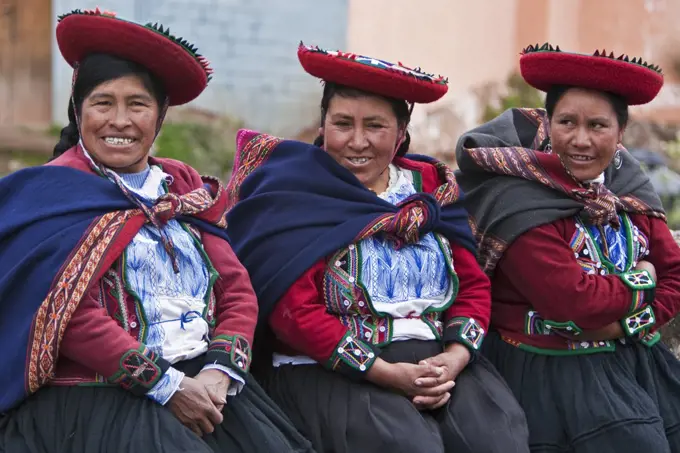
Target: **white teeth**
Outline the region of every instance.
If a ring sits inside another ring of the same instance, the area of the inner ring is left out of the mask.
[[[348,158],[349,161],[355,164],[363,164],[367,162],[368,162],[369,158],[361,157],[363,158]]]
[[[104,139],[107,144],[114,145],[128,145],[130,144],[135,140],[130,138],[114,137],[106,137]]]
[[[582,161],[589,161],[594,160],[592,157],[586,156],[571,156],[572,159]]]

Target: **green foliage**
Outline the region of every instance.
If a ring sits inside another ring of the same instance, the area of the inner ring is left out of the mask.
[[[680,207],[676,207],[671,209],[666,213],[667,217],[667,224],[671,230],[676,230],[680,229]]]
[[[0,152],[0,178],[10,173],[21,168],[42,165],[46,163],[47,158],[38,154],[9,150]]]
[[[672,162],[680,162],[680,134],[678,134],[675,140],[669,141],[663,143],[663,149]]]
[[[64,127],[58,124],[52,124],[46,129],[45,133],[50,136],[56,137],[60,137],[61,135],[61,131]]]
[[[512,73],[508,78],[506,82],[507,88],[507,92],[504,96],[500,98],[498,105],[489,104],[485,106],[482,118],[482,122],[488,122],[506,110],[512,108],[536,108],[543,107],[544,102],[542,93],[529,85],[525,82],[519,73]]]
[[[231,120],[225,119],[209,123],[183,122],[169,122],[164,124],[160,134],[155,143],[155,156],[177,159],[190,165],[202,174],[216,176],[224,181],[230,176],[236,149],[236,133],[242,125],[238,122]]]

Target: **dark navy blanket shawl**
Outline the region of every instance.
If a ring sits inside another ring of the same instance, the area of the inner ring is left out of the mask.
[[[294,141],[286,140],[277,145],[271,156],[245,179],[240,188],[239,201],[228,214],[228,232],[234,251],[248,271],[260,305],[260,322],[266,320],[275,304],[299,277],[321,259],[354,242],[359,234],[380,216],[398,211],[397,207],[383,200],[364,187],[352,173],[338,164],[324,151],[314,146]],[[461,206],[462,196],[457,202],[437,210],[434,221],[427,224],[421,235],[434,230],[475,253],[475,241],[469,226],[467,213]],[[429,157],[409,155],[408,159],[416,161],[433,161]]]
[[[106,213],[136,208],[111,181],[104,178],[67,167],[42,166],[22,170],[0,179],[0,355],[0,414],[14,406],[27,395],[26,378],[31,333],[36,312],[51,289],[57,275],[92,223]],[[197,219],[177,219],[185,220],[226,239],[226,233]]]

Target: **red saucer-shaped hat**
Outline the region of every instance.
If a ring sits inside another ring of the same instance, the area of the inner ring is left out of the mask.
[[[170,105],[181,105],[195,99],[206,87],[211,77],[212,70],[207,59],[197,53],[197,48],[185,40],[171,35],[169,29],[157,24],[150,24],[143,25],[117,18],[115,13],[97,10],[75,10],[59,17],[56,32],[58,46],[66,62],[74,68],[87,56],[94,53],[108,54],[140,64],[146,68],[163,82]]]
[[[369,57],[337,51],[328,51],[315,46],[306,46],[301,42],[298,49],[298,58],[306,72],[327,82],[331,82],[355,88],[364,91],[407,101],[411,103],[430,103],[439,99],[448,91],[448,80],[443,77],[423,72],[420,68],[409,68],[400,63],[395,64]]]
[[[528,84],[542,91],[548,91],[552,86],[559,85],[574,86],[614,93],[624,98],[629,105],[645,104],[653,100],[659,92],[665,81],[659,66],[649,64],[640,58],[631,59],[626,55],[615,57],[612,51],[608,56],[605,50],[596,52],[592,55],[565,52],[547,43],[542,46],[529,46],[522,51],[520,59],[521,74]]]

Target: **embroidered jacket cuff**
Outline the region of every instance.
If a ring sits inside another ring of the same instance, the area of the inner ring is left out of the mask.
[[[206,365],[218,364],[228,368],[244,379],[249,370],[252,358],[251,353],[251,347],[248,341],[243,337],[239,335],[220,335],[213,338],[210,344],[205,360]]]
[[[204,366],[202,370],[216,369],[226,374],[231,378],[231,382],[227,394],[228,396],[232,396],[236,395],[241,392],[245,384],[245,380],[237,373],[233,370],[229,368],[215,363],[216,364],[208,364]]]
[[[643,291],[647,289],[655,288],[656,284],[650,274],[645,270],[633,270],[619,274],[619,276],[624,283],[633,290],[636,291],[640,290]]]
[[[622,280],[632,291],[632,300],[630,310],[627,316],[621,320],[621,324],[625,333],[628,337],[632,337],[650,346],[658,341],[658,335],[650,334],[652,328],[656,323],[656,319],[652,305],[654,301],[656,284],[650,274],[645,270],[633,270],[618,275]]]
[[[659,332],[653,331],[655,332],[648,332],[639,338],[638,341],[644,345],[648,347],[651,347],[661,340],[661,335]]]
[[[369,344],[357,339],[348,331],[343,338],[338,343],[332,355],[326,363],[326,367],[330,369],[341,373],[353,379],[363,379],[365,375],[380,354],[380,349],[373,345]]]
[[[185,375],[184,373],[174,368],[170,367],[153,388],[146,393],[146,396],[164,406],[176,392],[180,388],[180,384]]]
[[[143,345],[138,349],[129,350],[121,357],[119,371],[107,379],[110,383],[117,384],[138,396],[143,396],[156,385],[170,368],[170,363]]]
[[[624,283],[632,290],[632,299],[631,306],[629,311],[631,314],[637,311],[645,305],[652,305],[654,301],[656,284],[650,275],[646,270],[633,270],[620,274],[619,276]]]
[[[480,348],[486,333],[484,328],[478,322],[472,318],[462,317],[454,317],[447,322],[444,331],[443,339],[445,344],[449,344],[453,342],[457,342],[462,344],[470,350],[471,356],[470,363],[474,360]]]
[[[621,324],[626,335],[638,339],[642,339],[647,334],[656,323],[656,319],[653,308],[649,305],[644,305],[644,306],[627,315],[626,317],[621,320]]]

